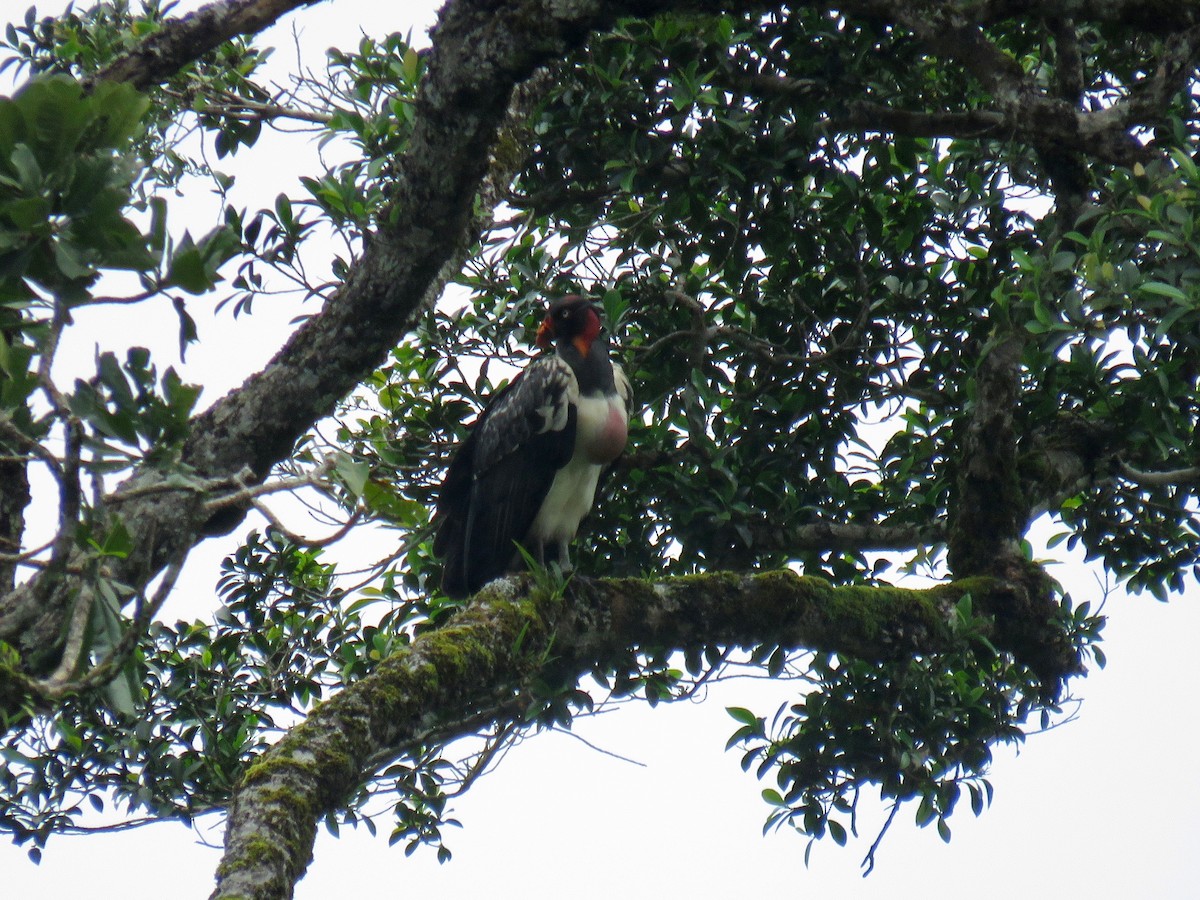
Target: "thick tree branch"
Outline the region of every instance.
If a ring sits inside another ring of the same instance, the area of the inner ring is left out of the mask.
[[[951,514],[948,544],[948,561],[952,572],[959,577],[978,574],[1008,575],[1011,562],[1020,559],[1019,543],[1028,524],[1028,511],[1018,473],[1015,422],[1023,338],[1015,332],[997,337],[986,350],[976,372],[974,399],[959,452],[960,464]]]
[[[1056,667],[1054,659],[1068,651],[1046,625],[1055,612],[1050,580],[1041,567],[1025,559],[1020,546],[1033,512],[1020,472],[1014,419],[1018,405],[1024,332],[998,334],[987,346],[975,374],[975,388],[958,454],[959,463],[949,517],[947,562],[955,577],[988,575],[1014,586],[1011,606],[992,610],[1017,645],[1041,648],[1028,658],[1029,664],[1046,680]]]
[[[564,599],[530,588],[531,578],[516,577],[494,582],[444,628],[419,635],[408,648],[382,662],[376,672],[327,701],[249,769],[230,806],[225,853],[213,898],[287,898],[310,860],[317,824],[326,812],[338,809],[370,772],[369,764],[393,756],[440,724],[467,721],[477,731],[481,714],[506,703],[497,693],[509,698],[536,675],[554,683],[571,683],[593,669],[624,658],[632,647],[684,650],[720,645],[750,647],[769,642],[790,649],[807,648],[878,660],[906,658],[953,648],[956,640],[950,627],[956,603],[969,591],[975,611],[998,616],[990,640],[999,647],[1046,666],[1045,677],[1063,678],[1077,670],[1080,663],[1064,640],[1052,665],[1046,647],[1016,646],[1011,641],[1026,635],[1003,624],[1021,589],[985,577],[922,590],[840,587],[784,571],[746,576],[719,573],[653,583],[628,578],[576,583]],[[444,740],[459,736],[457,732],[440,730]]]
[[[1040,4],[1039,12],[1047,19],[1059,51],[1054,62],[1058,93],[1050,97],[1005,53],[985,37],[976,9],[942,3],[932,12],[922,4],[912,5],[886,0],[865,0],[844,5],[845,11],[901,23],[936,55],[956,62],[977,79],[992,96],[989,105],[975,109],[912,109],[866,99],[844,100],[844,86],[815,79],[799,79],[739,70],[727,61],[722,77],[734,88],[752,96],[811,98],[827,98],[830,111],[823,125],[832,132],[885,133],[917,137],[1024,142],[1046,153],[1077,155],[1123,166],[1150,159],[1154,151],[1133,136],[1133,129],[1157,124],[1166,117],[1172,98],[1183,89],[1200,53],[1195,22],[1179,33],[1171,33],[1155,71],[1130,86],[1128,97],[1097,110],[1081,110],[1079,102],[1083,86],[1082,62],[1074,40],[1075,30],[1057,10],[1074,4]]]
[[[866,101],[853,101],[844,111],[830,117],[827,127],[836,132],[884,133],[915,137],[1010,141],[1018,141],[1041,147],[1049,146],[1074,152],[1109,164],[1128,165],[1149,159],[1153,153],[1129,134],[1131,128],[1161,119],[1162,109],[1139,105],[1138,114],[1126,104],[1118,104],[1109,110],[1086,112],[1072,109],[1065,102],[1046,98],[1024,98],[995,109],[955,111],[923,111],[894,108]]]
[[[134,48],[116,59],[89,79],[89,85],[103,81],[127,82],[142,90],[170,78],[185,66],[233,38],[243,35],[255,34],[270,26],[283,15],[302,6],[312,5],[320,0],[218,0],[178,19],[170,20]]]
[[[1188,31],[1170,36],[1168,51],[1155,74],[1132,85],[1129,97],[1107,108],[1089,112],[1081,111],[1073,97],[1047,97],[1011,58],[984,37],[976,10],[969,8],[955,12],[944,6],[940,15],[928,17],[900,11],[898,19],[941,56],[958,61],[995,96],[995,107],[1003,116],[1013,135],[1048,153],[1074,152],[1125,166],[1148,159],[1151,153],[1130,131],[1137,126],[1157,123],[1163,119],[1171,96],[1182,88],[1186,74],[1194,70],[1197,51],[1195,29],[1200,14],[1193,6],[1188,17]],[[1108,20],[1129,13],[1129,4],[1113,4],[1105,11],[1102,4],[1069,3],[1039,4],[1038,14],[1044,18],[1070,18],[1076,11],[1082,19],[1101,14]],[[1074,61],[1059,58],[1058,64],[1068,70],[1057,73],[1069,81],[1076,77]]]
[[[944,542],[947,534],[944,523],[938,522],[922,525],[900,525],[815,522],[795,525],[764,524],[751,528],[755,547],[793,555],[805,552],[816,552],[830,550],[849,552],[889,551],[910,551]]]

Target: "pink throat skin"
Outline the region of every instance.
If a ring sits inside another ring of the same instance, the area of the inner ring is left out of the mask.
[[[589,462],[606,465],[614,461],[624,449],[627,439],[627,423],[621,409],[614,403],[609,409],[607,416],[594,442],[588,448]]]

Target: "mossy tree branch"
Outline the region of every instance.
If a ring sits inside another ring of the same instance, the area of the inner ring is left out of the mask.
[[[573,683],[589,671],[611,669],[634,648],[697,650],[716,645],[750,647],[771,643],[789,649],[811,649],[882,661],[950,651],[960,639],[952,626],[956,604],[969,592],[976,612],[992,617],[995,624],[983,636],[1014,657],[1044,666],[1043,677],[1062,680],[1079,669],[1079,660],[1068,650],[1051,660],[1044,637],[1038,647],[1024,644],[1030,632],[1006,625],[1020,588],[992,578],[972,578],[919,591],[886,587],[836,587],[824,580],[783,571],[749,575],[714,573],[650,582],[633,579],[576,580],[564,598],[532,585],[530,577],[513,577],[492,583],[444,627],[420,634],[409,647],[383,661],[375,672],[324,703],[248,770],[230,805],[225,852],[212,898],[286,898],[310,861],[317,825],[324,815],[341,807],[376,764],[433,735],[442,741],[461,736],[450,723],[468,721],[474,734],[483,713],[507,714],[512,697],[534,678]],[[1040,633],[1054,630],[1042,621]]]

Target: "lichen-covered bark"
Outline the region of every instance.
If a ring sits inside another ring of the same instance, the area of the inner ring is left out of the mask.
[[[1021,478],[1032,517],[1059,507],[1062,501],[1113,475],[1116,464],[1115,454],[1119,445],[1120,430],[1111,424],[1091,422],[1080,414],[1062,413],[1050,427],[1025,436],[1020,440],[1018,462]]]
[[[173,76],[185,65],[199,58],[229,40],[240,35],[257,33],[272,24],[283,15],[302,6],[313,5],[321,0],[219,0],[174,20],[166,27],[148,37],[131,51],[119,57],[93,77],[92,82],[104,80],[127,82],[143,89]]]
[[[0,461],[0,554],[19,554],[24,530],[24,512],[30,501],[29,483],[25,463],[14,459]],[[10,591],[13,587],[16,568],[16,563],[0,561],[0,592]]]
[[[1057,609],[1052,581],[1040,566],[1026,559],[1020,547],[1035,509],[1021,476],[1015,416],[1018,406],[1023,334],[1000,334],[985,351],[976,371],[974,399],[958,450],[956,488],[952,499],[947,534],[948,564],[955,577],[990,576],[1006,586],[1006,591],[997,593],[990,611],[1010,646],[1021,647],[1020,658],[1040,676],[1045,692],[1054,695],[1057,681],[1066,671],[1061,667],[1072,651],[1064,636],[1048,625]],[[1053,485],[1063,473],[1052,469],[1045,474]]]
[[[532,677],[552,672],[556,680],[574,680],[627,654],[630,646],[685,650],[713,646],[754,646],[765,643],[843,653],[869,659],[897,659],[949,649],[955,640],[950,624],[955,604],[969,591],[977,613],[1011,609],[1013,587],[989,578],[968,579],[927,590],[834,586],[822,580],[783,571],[751,575],[713,573],[654,583],[631,579],[579,580],[563,599],[531,587],[529,577],[506,578],[487,587],[447,627],[419,635],[410,647],[385,660],[374,673],[324,703],[249,770],[230,805],[225,852],[212,898],[286,899],[309,863],[318,822],[328,812],[338,808],[369,773],[368,764],[434,733],[443,741],[458,736],[450,723],[470,720],[475,730],[481,714],[496,710]],[[1010,643],[1017,633],[998,625],[989,638],[1019,658],[1042,650]],[[1060,679],[1076,670],[1079,661],[1068,653],[1057,661]]]

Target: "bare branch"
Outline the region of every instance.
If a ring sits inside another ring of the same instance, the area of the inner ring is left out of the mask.
[[[283,492],[292,492],[307,487],[315,487],[328,490],[329,484],[328,476],[334,465],[334,458],[331,454],[317,470],[304,475],[256,484],[247,484],[248,479],[245,473],[240,473],[225,481],[226,486],[231,483],[237,487],[232,493],[220,494],[204,501],[204,509],[211,512],[231,507],[242,507],[252,503],[262,496]]]
[[[864,878],[870,875],[874,869],[876,853],[881,845],[884,837],[890,828],[901,805],[900,800],[895,800],[891,806],[889,814],[884,824],[881,828],[863,860],[861,866],[866,870],[862,873]]]
[[[328,124],[332,118],[330,114],[304,109],[290,107],[277,103],[255,101],[227,92],[223,92],[218,95],[219,100],[207,99],[203,108],[204,114],[246,121],[257,121],[270,122],[280,119],[287,119],[321,125]],[[188,93],[164,89],[164,92],[182,101],[191,102]]]
[[[266,518],[272,529],[276,531],[289,541],[300,546],[311,548],[327,547],[345,538],[362,520],[363,512],[360,508],[356,508],[346,520],[331,534],[323,538],[311,538],[305,537],[288,528],[274,512],[264,504],[257,500],[252,503],[254,509]]]
[[[71,681],[72,677],[82,663],[82,658],[86,649],[85,640],[95,598],[95,589],[85,588],[76,596],[70,619],[62,655],[58,667],[46,680],[32,683],[32,692],[39,697],[62,697],[61,689]]]
[[[586,739],[576,732],[565,728],[555,728],[554,732],[576,740],[592,750],[604,756],[641,768],[648,768],[647,764],[640,761],[603,748]]]
[[[25,551],[20,553],[0,553],[0,563],[4,563],[17,565],[22,564],[26,564],[39,565],[34,558],[49,549],[54,545],[54,539],[52,538],[40,546]]]
[[[1200,482],[1200,467],[1194,467],[1163,471],[1142,471],[1122,462],[1120,466],[1120,473],[1123,478],[1139,486],[1148,487],[1193,484]]]

